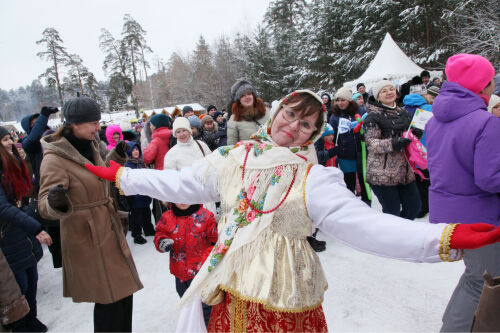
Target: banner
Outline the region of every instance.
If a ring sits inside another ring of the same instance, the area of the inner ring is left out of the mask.
[[[350,120],[346,118],[340,117],[339,120],[338,130],[338,134],[343,134],[349,132],[351,128],[351,122]]]

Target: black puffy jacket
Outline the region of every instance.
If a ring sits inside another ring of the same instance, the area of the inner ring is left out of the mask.
[[[42,227],[39,222],[17,207],[15,198],[11,195],[7,196],[4,186],[0,186],[0,246],[11,268],[14,273],[37,264],[37,262],[42,257],[43,253],[41,245],[35,236],[42,231]],[[3,174],[0,170],[0,179],[3,179]]]

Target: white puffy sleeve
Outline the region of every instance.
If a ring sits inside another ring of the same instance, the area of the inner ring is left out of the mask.
[[[216,185],[217,185],[217,176],[208,160],[202,159],[190,166],[184,167],[180,170],[170,170],[136,169],[124,168],[120,169],[122,173],[118,177],[117,187],[126,195],[132,195],[137,194],[146,195],[160,200],[165,201],[189,204],[199,204],[207,202],[216,202],[220,200]]]
[[[375,255],[396,259],[418,262],[454,261],[461,259],[464,251],[449,249],[449,242],[454,226],[446,224],[431,224],[412,221],[377,211],[369,207],[346,188],[343,178],[343,173],[337,168],[316,165],[311,168],[306,180],[304,200],[309,214],[315,226],[324,232],[355,249]]]

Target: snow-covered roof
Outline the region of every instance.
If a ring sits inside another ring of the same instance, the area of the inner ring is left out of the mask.
[[[176,105],[178,108],[182,110],[185,106],[189,106],[193,108],[194,111],[205,111],[206,109],[198,103],[192,103],[188,104],[182,104]]]
[[[391,80],[396,80],[404,78],[411,78],[421,73],[424,69],[414,63],[399,47],[392,38],[390,34],[386,33],[383,42],[376,55],[369,65],[365,72],[361,76],[355,80],[343,83],[344,86],[353,88],[355,92],[356,84],[361,82],[365,84],[368,90],[372,83],[382,80],[384,78]]]

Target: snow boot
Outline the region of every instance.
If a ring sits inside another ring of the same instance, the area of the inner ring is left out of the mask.
[[[28,327],[31,329],[28,331],[35,332],[40,332],[44,333],[48,331],[48,329],[46,325],[41,322],[38,318],[36,318],[33,320],[28,322]]]
[[[313,237],[308,236],[307,239],[307,240],[315,252],[321,252],[326,250],[326,242],[319,241],[317,240]]]
[[[138,244],[142,244],[140,245],[147,243],[147,240],[140,235],[135,237],[134,238],[134,243]]]

